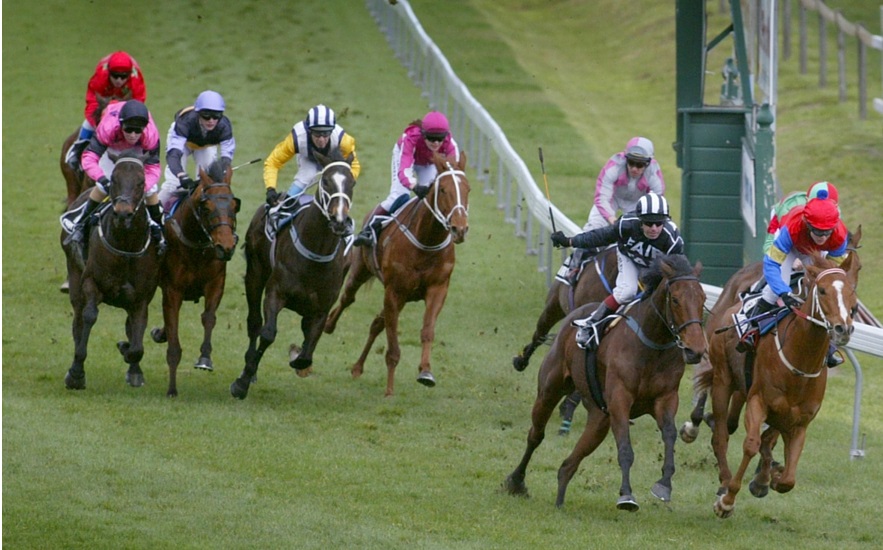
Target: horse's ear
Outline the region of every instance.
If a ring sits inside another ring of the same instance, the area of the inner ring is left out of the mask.
[[[353,153],[350,153],[344,160],[347,164],[352,165],[353,162],[355,157]]]
[[[107,151],[108,157],[114,164],[121,158],[122,154],[120,153],[111,152],[110,150]]]
[[[859,225],[855,232],[849,234],[848,243],[849,248],[859,249],[860,243],[862,236],[862,227],[863,226]]]
[[[235,205],[234,207],[234,211],[235,213],[239,213],[241,206],[241,201],[242,200],[235,196],[233,200]]]
[[[700,277],[703,266],[701,260],[694,265],[693,272],[696,277]]]
[[[676,275],[674,268],[669,264],[669,262],[663,259],[660,259],[659,264],[660,270],[665,278],[670,279]]]
[[[460,151],[460,156],[458,164],[457,163],[458,170],[462,171],[466,171],[465,170],[467,163],[467,156],[465,152],[466,151]]]
[[[317,151],[314,150],[313,153],[314,156],[321,166],[323,167],[327,166],[331,162],[330,158]]]

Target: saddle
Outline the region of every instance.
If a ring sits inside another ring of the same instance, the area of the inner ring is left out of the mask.
[[[733,324],[740,341],[748,343],[748,336],[756,333],[760,335],[766,334],[778,320],[789,312],[786,308],[778,312],[784,311],[783,315],[772,314],[778,310],[771,310],[768,315],[758,316],[755,311],[766,284],[765,279],[761,278],[749,287],[749,289],[739,294],[741,305],[740,309],[732,315]],[[792,272],[790,284],[793,293],[801,296],[803,289],[803,283],[804,271]]]
[[[74,228],[80,221],[87,205],[89,201],[84,201],[81,205],[71,210],[64,212],[59,218],[60,225],[67,235],[71,234]],[[95,225],[97,221],[110,206],[110,201],[106,200],[94,210],[91,216],[92,220],[89,226]]]
[[[274,241],[278,232],[283,229],[289,224],[313,202],[314,198],[312,195],[302,194],[295,197],[286,196],[274,206],[266,206],[267,210],[267,214],[265,217],[265,234],[270,241]]]

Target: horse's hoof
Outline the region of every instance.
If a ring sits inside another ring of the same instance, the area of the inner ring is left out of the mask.
[[[134,387],[141,387],[144,385],[145,381],[143,373],[132,373],[126,372],[126,382],[129,386]]]
[[[632,495],[622,495],[618,500],[616,506],[617,509],[631,512],[635,512],[639,509],[639,505]]]
[[[657,498],[665,502],[671,502],[671,488],[664,485],[659,482],[656,482],[651,489],[651,493]]]
[[[758,498],[762,498],[768,495],[769,489],[769,485],[762,485],[752,480],[749,484],[749,489],[752,495]]]
[[[65,385],[67,389],[78,390],[84,390],[86,387],[85,378],[85,374],[81,377],[75,377],[68,371],[65,377]]]
[[[65,293],[65,294],[69,293],[69,280],[65,280],[60,286],[59,288],[60,292]]]
[[[305,378],[309,377],[313,372],[313,370],[311,366],[303,369],[296,369],[295,371],[298,377]]]
[[[233,382],[230,387],[230,391],[232,396],[238,399],[245,399],[247,396],[249,387],[249,383],[245,381],[240,377]]]
[[[734,506],[725,506],[722,502],[722,497],[719,497],[715,502],[713,506],[713,510],[717,517],[724,519],[728,518],[732,516],[734,511]]]
[[[684,423],[679,431],[680,439],[686,443],[693,443],[696,439],[698,435],[698,429],[690,420]]]
[[[194,365],[194,368],[207,371],[213,371],[213,364],[211,358],[206,356],[201,356]]]
[[[417,378],[417,382],[427,387],[433,387],[437,384],[431,372],[427,371],[422,371]]]
[[[528,491],[523,481],[516,482],[510,474],[501,485],[501,489],[509,494],[514,496],[529,497]]]
[[[523,358],[522,354],[513,358],[513,367],[516,371],[521,372],[525,370],[528,365],[528,361]]]
[[[157,327],[151,330],[150,335],[152,339],[155,343],[167,343],[167,338],[164,329],[159,327]]]

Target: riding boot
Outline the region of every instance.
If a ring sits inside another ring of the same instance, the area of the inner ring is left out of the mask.
[[[66,245],[73,243],[78,246],[82,246],[85,239],[85,235],[91,223],[91,218],[93,213],[101,203],[94,200],[90,197],[84,210],[73,226],[70,233],[62,243]]]
[[[593,312],[591,316],[583,320],[574,322],[579,326],[579,330],[577,331],[576,340],[579,347],[585,349],[591,341],[595,330],[594,325],[616,310],[609,307],[603,301],[600,306]]]
[[[380,216],[388,215],[388,211],[378,204],[372,212],[367,222],[355,239],[353,243],[354,246],[371,246],[375,243],[376,237],[382,229],[383,220]]]
[[[834,368],[839,366],[844,363],[844,360],[838,351],[836,346],[830,343],[829,346],[826,358],[826,364],[828,368]]]
[[[90,140],[80,138],[73,143],[66,154],[65,161],[74,171],[81,171],[81,156],[88,144]]]
[[[736,351],[742,353],[755,348],[755,333],[759,331],[758,318],[763,314],[776,308],[776,304],[771,304],[761,297],[752,309],[746,316],[749,318],[750,326],[745,333],[736,346]]]
[[[159,204],[146,206],[152,222],[150,225],[150,229],[151,239],[157,244],[157,255],[161,256],[165,254],[167,248],[167,244],[164,238],[164,231],[161,205]]]

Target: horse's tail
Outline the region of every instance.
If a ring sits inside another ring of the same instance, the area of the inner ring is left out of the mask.
[[[698,366],[694,369],[693,380],[694,394],[697,395],[704,393],[711,389],[713,381],[713,367],[706,354],[704,354]]]

